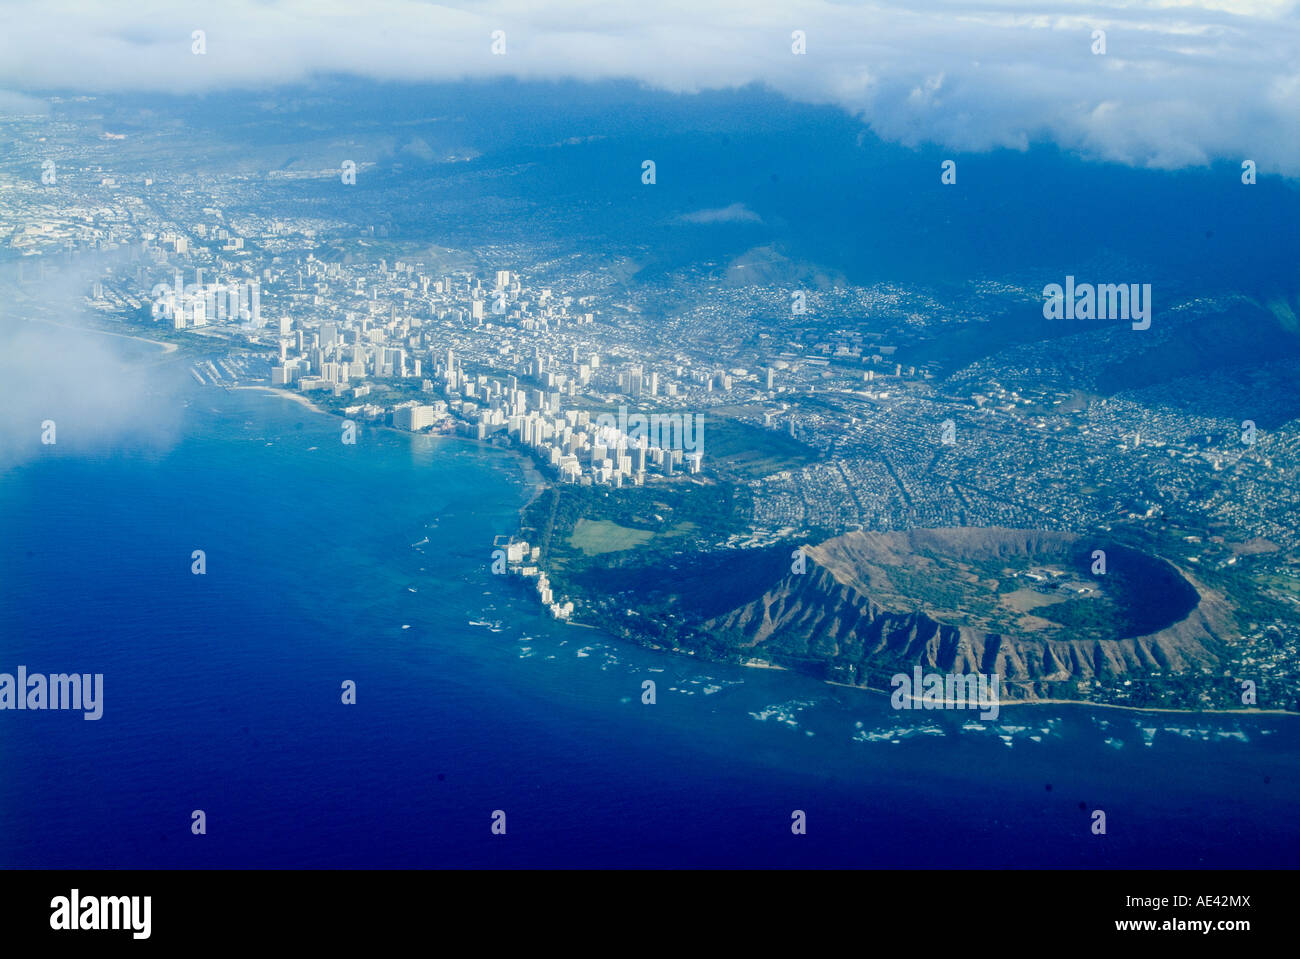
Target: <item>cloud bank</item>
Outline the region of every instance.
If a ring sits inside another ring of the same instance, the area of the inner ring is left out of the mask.
[[[175,443],[181,410],[173,396],[176,377],[184,374],[174,366],[152,365],[124,358],[122,337],[81,328],[88,315],[83,299],[104,257],[24,286],[20,294],[11,281],[0,284],[0,420],[0,473],[24,462],[65,451],[106,453],[123,447],[134,452],[159,453]],[[54,446],[45,446],[41,439],[47,422],[54,423]],[[136,350],[152,357],[153,347],[133,343]],[[18,275],[16,266],[8,264],[4,279]],[[27,298],[40,299],[39,311],[28,304]],[[38,311],[46,320],[30,319]]]
[[[908,145],[937,144],[960,152],[1050,143],[1092,159],[1165,169],[1253,158],[1261,172],[1300,176],[1300,28],[1296,0],[1147,0],[1101,3],[1049,0],[1031,6],[1008,0],[888,0],[879,3],[666,0],[650,4],[573,0],[543,4],[525,0],[438,4],[408,0],[308,0],[109,4],[68,0],[6,3],[7,29],[0,33],[0,89],[16,95],[44,92],[174,91],[185,93],[268,87],[336,74],[409,82],[504,77],[524,79],[633,79],[654,88],[684,93],[762,83],[800,102],[838,105],[868,123],[879,136]],[[204,30],[205,54],[193,54],[193,31]],[[1105,32],[1105,54],[1094,53],[1096,29]],[[794,53],[800,30],[806,53]]]

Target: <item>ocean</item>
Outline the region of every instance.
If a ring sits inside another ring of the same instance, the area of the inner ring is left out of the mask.
[[[103,673],[103,718],[93,722],[69,711],[0,711],[0,865],[21,867],[796,866],[962,867],[1295,866],[1300,858],[1300,719],[1137,712],[1078,706],[1005,706],[996,721],[959,711],[893,711],[886,696],[830,686],[789,672],[727,666],[641,649],[589,628],[553,621],[520,580],[490,573],[493,536],[510,533],[539,479],[515,453],[464,440],[363,429],[355,447],[341,444],[339,421],[275,395],[193,386],[170,398],[179,425],[172,442],[47,446],[0,474],[0,671]],[[191,573],[193,550],[205,551],[206,573]],[[193,811],[205,812],[206,834],[191,833]],[[656,682],[656,703],[642,703],[643,681]],[[345,680],[356,683],[356,704],[342,703]],[[1094,811],[1105,812],[1106,834],[1093,834]],[[796,809],[804,814],[806,834],[791,830]],[[504,812],[505,835],[491,831],[496,812]]]

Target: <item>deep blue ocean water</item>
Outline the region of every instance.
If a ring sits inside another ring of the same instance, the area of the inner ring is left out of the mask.
[[[1051,706],[1005,708],[995,723],[961,712],[894,712],[885,696],[837,688],[784,672],[715,665],[639,649],[594,630],[553,622],[519,581],[490,574],[492,536],[511,532],[537,481],[515,454],[462,440],[364,430],[356,447],[339,442],[339,422],[276,396],[196,387],[168,401],[181,405],[178,439],[162,445],[58,443],[0,474],[0,671],[104,673],[104,718],[92,723],[71,712],[0,711],[0,866],[402,866],[451,865],[1294,866],[1300,858],[1300,721],[1289,717],[1214,717]],[[193,549],[206,550],[207,575],[190,574]],[[191,835],[191,811],[206,811],[207,835]],[[791,812],[806,811],[808,835],[791,834]],[[642,680],[658,683],[657,704],[641,704]],[[357,705],[341,704],[342,681],[357,682]],[[1092,809],[1106,812],[1107,835],[1092,835]],[[491,814],[506,812],[506,836],[491,835]]]

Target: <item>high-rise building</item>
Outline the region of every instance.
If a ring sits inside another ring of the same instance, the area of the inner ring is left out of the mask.
[[[411,431],[417,431],[434,425],[436,418],[436,409],[431,405],[411,403],[402,405],[394,409],[394,426],[399,429],[405,429]]]

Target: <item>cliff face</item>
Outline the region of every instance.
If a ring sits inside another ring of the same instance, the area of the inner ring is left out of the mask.
[[[1051,695],[1046,685],[1153,671],[1170,674],[1216,665],[1218,641],[1227,633],[1230,619],[1222,599],[1199,588],[1194,609],[1162,630],[1142,636],[1088,640],[1049,640],[1031,635],[999,634],[936,620],[919,609],[901,610],[896,596],[888,609],[872,597],[872,582],[878,582],[878,563],[907,562],[907,550],[918,544],[906,534],[873,534],[854,532],[805,550],[809,558],[804,574],[789,573],[759,597],[705,623],[708,629],[726,634],[752,656],[786,664],[823,665],[834,679],[863,683],[866,672],[915,665],[941,672],[998,673],[1004,680],[1005,698],[1034,699]],[[1035,531],[983,531],[972,540],[971,531],[961,531],[950,541],[955,549],[992,549],[1007,557],[1046,548],[1050,553],[1074,540],[1067,534],[1040,534]],[[946,531],[920,531],[930,548],[943,542],[933,537]]]

